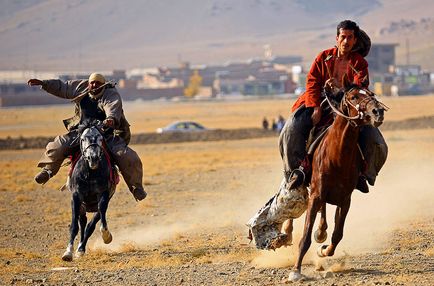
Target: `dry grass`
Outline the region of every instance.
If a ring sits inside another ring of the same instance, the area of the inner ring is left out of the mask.
[[[11,275],[23,273],[31,273],[35,271],[34,267],[32,266],[31,261],[35,261],[43,259],[43,256],[39,253],[32,252],[28,251],[24,251],[23,249],[14,249],[11,248],[7,249],[0,249],[0,255],[2,263],[0,265],[0,273]]]
[[[42,256],[41,254],[32,252],[24,251],[21,249],[0,249],[0,257],[2,257],[4,259],[12,259],[21,258],[30,259],[41,258]]]
[[[434,247],[431,247],[424,251],[424,255],[431,257],[434,257]]]

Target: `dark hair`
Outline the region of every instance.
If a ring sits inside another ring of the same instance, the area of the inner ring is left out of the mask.
[[[357,38],[359,37],[359,33],[360,29],[358,25],[354,22],[350,20],[345,20],[341,22],[337,25],[337,36],[339,36],[341,28],[345,30],[353,30],[354,32],[355,37]]]

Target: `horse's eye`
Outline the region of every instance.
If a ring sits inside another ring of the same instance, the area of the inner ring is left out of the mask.
[[[352,96],[352,100],[357,100],[359,98],[357,94]]]

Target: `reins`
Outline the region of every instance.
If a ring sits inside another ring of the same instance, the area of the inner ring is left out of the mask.
[[[359,114],[356,116],[352,117],[348,116],[343,113],[337,108],[335,107],[333,103],[332,103],[327,95],[325,95],[325,97],[329,105],[335,114],[336,114],[340,116],[346,118],[344,119],[352,120],[359,119],[360,117],[360,111]],[[345,97],[345,94],[344,95]]]
[[[355,116],[349,116],[345,114],[335,106],[334,105],[327,94],[325,94],[325,97],[327,102],[334,113],[348,120],[356,126],[358,125],[352,122],[354,121],[352,120],[363,119],[365,115],[361,109],[363,103],[366,107],[369,102],[374,101],[379,104],[386,110],[389,108],[384,104],[380,102],[376,99],[372,93],[367,90],[362,89],[361,91],[367,92],[366,93],[370,96],[365,98],[362,101],[355,105],[351,103],[351,102],[347,100],[346,95],[354,89],[355,88],[351,88],[351,89],[344,93],[343,97],[340,103],[342,110],[342,106],[350,107],[354,108],[357,112],[358,114]]]

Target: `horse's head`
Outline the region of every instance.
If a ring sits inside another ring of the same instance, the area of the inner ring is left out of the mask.
[[[387,111],[387,107],[382,103],[378,101],[374,93],[365,88],[360,87],[355,85],[351,85],[353,86],[348,87],[344,93],[341,103],[342,109],[346,111],[347,115],[358,125],[370,125],[377,126],[381,125],[384,119],[384,112]]]
[[[91,169],[93,170],[97,169],[100,160],[103,154],[103,146],[102,148],[103,141],[103,137],[99,130],[93,126],[92,127],[86,128],[83,132],[80,137],[80,147],[82,155],[85,160],[88,164]]]
[[[367,89],[354,84],[349,83],[348,79],[345,75],[342,80],[343,92],[342,90],[332,96],[340,101],[340,111],[329,102],[331,107],[337,115],[344,117],[357,126],[364,125],[370,125],[377,126],[381,125],[384,119],[384,112],[388,110],[388,107],[379,101],[377,99],[374,93]],[[329,100],[327,96],[327,100]]]

